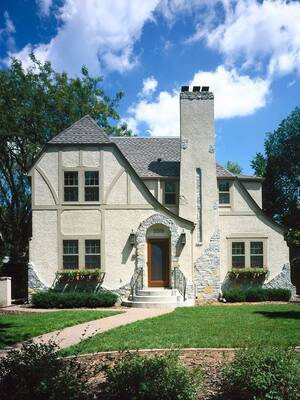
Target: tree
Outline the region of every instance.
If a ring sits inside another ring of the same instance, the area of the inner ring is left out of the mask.
[[[242,172],[242,168],[238,163],[230,161],[227,161],[226,165],[226,169],[232,173],[235,174],[241,174]]]
[[[289,229],[289,233],[287,237],[289,245],[299,245],[300,227],[300,206],[299,202],[300,172],[300,109],[296,108],[288,117],[281,122],[279,126],[274,132],[268,133],[264,144],[265,150],[265,157],[259,152],[251,163],[252,167],[258,175],[263,175],[265,179],[263,186],[263,202],[266,213]]]
[[[31,54],[32,66],[28,70],[24,70],[20,61],[13,58],[9,69],[0,71],[0,144],[1,148],[0,157],[0,235],[3,239],[0,256],[8,255],[13,263],[26,258],[31,225],[30,189],[26,173],[40,149],[55,135],[86,114],[90,114],[96,121],[108,134],[121,135],[131,135],[125,124],[118,126],[120,118],[116,109],[123,95],[122,91],[117,93],[113,99],[106,95],[101,87],[102,77],[90,77],[88,69],[82,66],[81,77],[71,78],[65,73],[56,73],[49,62],[41,63]]]

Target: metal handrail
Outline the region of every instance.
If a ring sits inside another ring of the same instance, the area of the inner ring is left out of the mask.
[[[180,267],[174,267],[174,269],[172,271],[172,286],[175,290],[176,288],[182,296],[184,301],[186,300],[186,291],[187,283],[186,278],[182,271],[178,268]]]
[[[134,273],[131,279],[130,283],[130,287],[131,299],[133,299],[134,294],[136,294],[138,290],[142,289],[143,287],[143,270],[142,268],[138,268]]]

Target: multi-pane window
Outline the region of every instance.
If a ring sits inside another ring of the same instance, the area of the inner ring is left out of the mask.
[[[85,181],[84,194],[85,201],[99,201],[99,172],[97,171],[85,171],[84,176]]]
[[[177,186],[176,182],[172,181],[166,181],[164,187],[164,204],[169,205],[176,205],[177,203]]]
[[[63,268],[66,269],[78,269],[79,267],[79,263],[78,240],[63,240]]]
[[[224,180],[220,180],[218,183],[219,195],[219,204],[223,205],[227,205],[230,204],[230,185],[229,181]]]
[[[65,171],[64,174],[64,201],[78,201],[78,172],[76,171]]]
[[[100,268],[101,264],[100,247],[100,240],[85,240],[85,268]]]
[[[237,268],[241,268],[245,267],[245,243],[243,242],[232,242],[232,267]]]
[[[242,268],[246,267],[250,268],[264,268],[266,259],[265,248],[265,243],[261,240],[246,239],[242,240],[232,241],[231,246],[231,263],[233,268]]]
[[[250,244],[250,263],[251,267],[261,267],[261,269],[264,265],[263,246],[263,242],[261,241],[251,241]]]

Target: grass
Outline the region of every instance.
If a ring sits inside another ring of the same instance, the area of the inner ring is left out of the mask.
[[[65,328],[71,326],[97,319],[108,317],[120,313],[115,311],[78,310],[74,310],[70,311],[63,311],[39,313],[7,314],[0,314],[0,349],[15,343],[27,340],[35,336],[45,333]]]
[[[63,354],[80,354],[101,351],[149,348],[160,348],[223,347],[239,347],[263,344],[278,346],[300,346],[300,306],[296,304],[285,304],[283,305],[251,305],[219,306],[210,305],[186,308],[178,308],[174,312],[154,318],[136,322],[129,325],[117,328],[103,334],[99,334],[65,350]]]

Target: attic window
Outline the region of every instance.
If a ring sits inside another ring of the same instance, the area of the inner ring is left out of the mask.
[[[230,184],[228,180],[221,180],[218,182],[219,196],[219,204],[222,205],[230,205]]]
[[[74,201],[78,201],[78,172],[76,171],[65,171],[64,174],[64,201],[69,202]]]
[[[164,204],[167,205],[176,205],[177,203],[177,185],[175,181],[166,181],[164,185]]]

